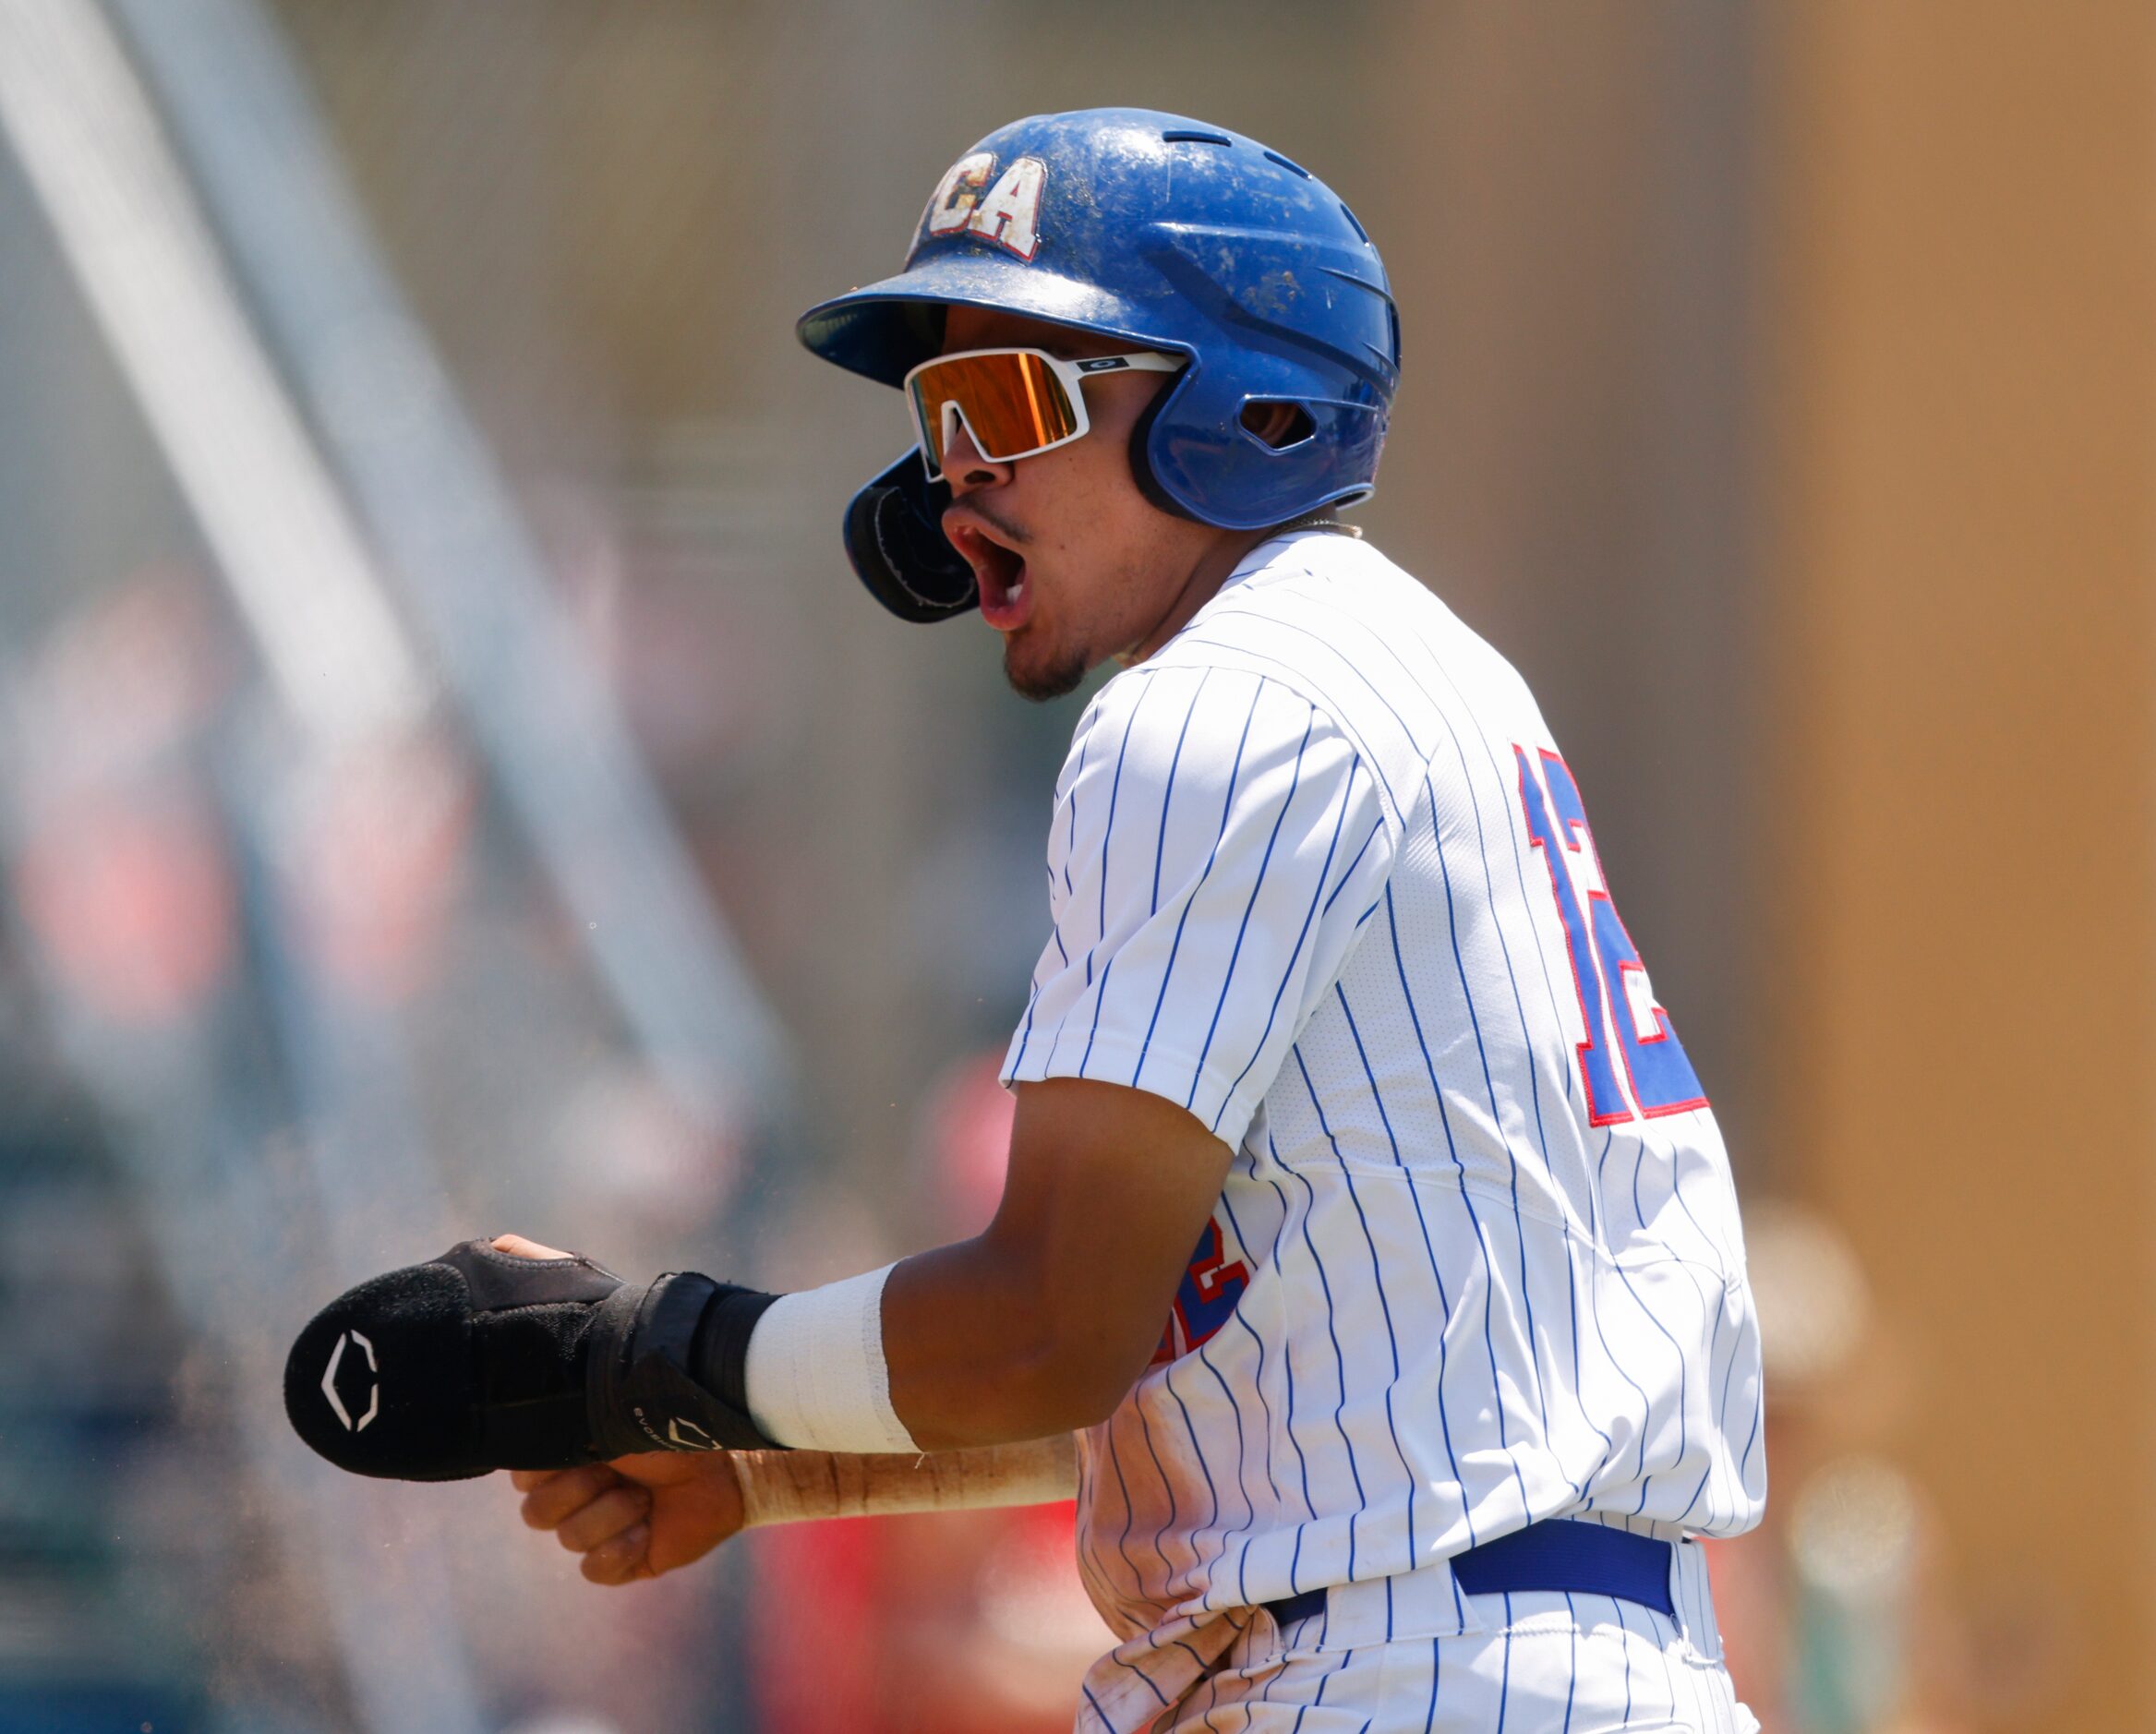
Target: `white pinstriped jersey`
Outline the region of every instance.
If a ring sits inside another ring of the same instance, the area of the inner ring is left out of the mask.
[[[1236,1151],[1152,1367],[1110,1420],[1081,1438],[1080,1570],[1121,1644],[1088,1682],[1092,1708],[1108,1727],[1138,1727],[1177,1696],[1248,1621],[1242,1609],[1316,1587],[1391,1578],[1548,1516],[1588,1516],[1664,1535],[1733,1535],[1756,1522],[1765,1496],[1759,1352],[1729,1170],[1715,1121],[1606,889],[1574,784],[1519,675],[1426,589],[1363,542],[1316,531],[1266,543],[1156,656],[1109,681],[1081,718],[1058,786],[1048,856],[1054,930],[1004,1066],[1007,1080],[1084,1076],[1143,1088],[1186,1105]],[[1420,1620],[1473,1629],[1444,1572],[1446,1608]]]

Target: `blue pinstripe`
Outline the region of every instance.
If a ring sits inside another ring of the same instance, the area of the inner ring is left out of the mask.
[[[1752,1422],[1748,1431],[1744,1449],[1740,1458],[1740,1471],[1743,1471],[1750,1463],[1752,1451],[1757,1442],[1760,1433],[1760,1426],[1764,1412],[1764,1383],[1755,1390]]]
[[[1644,1476],[1648,1421],[1652,1414],[1652,1404],[1645,1392],[1616,1356],[1602,1326],[1599,1306],[1591,1288],[1590,1294],[1590,1313],[1606,1355],[1613,1367],[1640,1398],[1642,1408],[1637,1474]],[[1615,1135],[1606,1132],[1603,1151],[1605,1162]],[[1599,1196],[1598,1184],[1593,1196]]]
[[[1157,912],[1159,907],[1160,881],[1166,837],[1169,811],[1172,805],[1175,777],[1179,768],[1191,718],[1211,672],[1209,668],[1202,672],[1179,729],[1165,783],[1160,828],[1156,839],[1156,854],[1150,906],[1151,911]],[[1228,798],[1232,801],[1233,777]]]
[[[1250,1333],[1250,1340],[1257,1347],[1257,1379],[1250,1380],[1257,1391],[1257,1401],[1266,1413],[1266,1485],[1271,1487],[1275,1502],[1281,1499],[1281,1487],[1272,1475],[1272,1404],[1266,1401],[1266,1341],[1250,1329],[1248,1322],[1238,1315],[1235,1321]],[[1227,1225],[1235,1232],[1235,1244],[1247,1251],[1251,1244],[1242,1231],[1242,1222],[1235,1218],[1235,1207],[1225,1192],[1222,1194],[1220,1206],[1227,1214]],[[1205,1360],[1205,1348],[1198,1346],[1198,1359]],[[1242,1425],[1242,1411],[1237,1407],[1235,1421]],[[1221,1372],[1214,1367],[1214,1379],[1221,1379]],[[1274,1238],[1274,1246],[1279,1246],[1279,1238]],[[1205,1365],[1211,1368],[1211,1361],[1205,1361]]]
[[[1266,1422],[1263,1462],[1265,1474],[1276,1508],[1282,1501],[1281,1489],[1273,1469],[1271,1441],[1272,1420],[1270,1403],[1264,1392],[1265,1349],[1263,1340],[1238,1312],[1233,1319],[1251,1339],[1257,1352],[1258,1362],[1254,1384]],[[1248,1605],[1247,1549],[1239,1562],[1237,1601]],[[1248,1245],[1235,1221],[1232,1206],[1223,1195],[1223,1203],[1241,1246]],[[1256,1516],[1253,1501],[1247,1523],[1237,1535],[1247,1535],[1255,1529]],[[1209,1369],[1219,1379],[1220,1375],[1206,1359]],[[1313,1504],[1310,1509],[1313,1521],[1315,1516]],[[1223,1553],[1228,1539],[1223,1537]],[[1206,1358],[1201,1348],[1200,1360]],[[1213,1605],[1209,1595],[1208,1605]]]
[[[1625,1705],[1623,1718],[1626,1725],[1632,1721],[1632,1663],[1630,1645],[1623,1645],[1625,1662]],[[1611,1596],[1611,1605],[1619,1628],[1629,1637],[1630,1632],[1624,1619],[1621,1602]]]
[[[1381,814],[1348,864],[1333,892],[1325,900],[1321,913],[1329,914],[1333,905],[1354,879],[1355,873],[1368,851],[1370,845],[1385,828]]]
[[[1073,885],[1069,872],[1069,861],[1076,844],[1076,828],[1078,821],[1078,793],[1090,755],[1091,729],[1090,726],[1078,744],[1079,753],[1078,765],[1070,785],[1065,855],[1062,877],[1066,897],[1073,893]]]
[[[1169,1512],[1155,1532],[1152,1546],[1162,1566],[1162,1598],[1166,1599],[1169,1593],[1167,1586],[1174,1582],[1174,1570],[1164,1549],[1163,1541],[1168,1529],[1178,1522],[1179,1514],[1174,1487],[1162,1463],[1152,1439],[1151,1428],[1142,1408],[1137,1412],[1145,1446],[1168,1499]],[[1196,1554],[1193,1548],[1192,1564],[1196,1564]]]
[[[1572,1593],[1566,1592],[1565,1599],[1572,1628],[1568,1632],[1568,1680],[1565,1711],[1560,1734],[1569,1734],[1577,1684],[1578,1612]]]
[[[1312,1521],[1316,1520],[1316,1510],[1309,1485],[1307,1457],[1294,1432],[1296,1408],[1291,1341],[1282,1344],[1283,1367],[1286,1380],[1287,1413],[1283,1426],[1289,1441],[1295,1449],[1301,1474],[1304,1500]],[[1284,1235],[1290,1214],[1284,1190],[1268,1175],[1267,1183],[1279,1197],[1283,1211],[1281,1227],[1276,1233],[1273,1256],[1277,1267],[1279,1241]],[[1296,1575],[1302,1532],[1298,1529],[1290,1568],[1290,1594],[1297,1593],[1300,1587]],[[1241,1319],[1240,1311],[1235,1317]]]
[[[1669,1667],[1668,1658],[1664,1645],[1668,1641],[1664,1636],[1662,1617],[1651,1609],[1644,1613],[1649,1628],[1649,1634],[1660,1658],[1665,1675],[1665,1683],[1669,1701],[1668,1715],[1673,1721],[1678,1716],[1677,1694],[1675,1689],[1675,1678]]]
[[[1150,682],[1140,684],[1138,698],[1126,723],[1112,781],[1108,813],[1102,837],[1099,887],[1099,909],[1095,945],[1088,950],[1086,967],[1088,986],[1092,985],[1092,964],[1100,945],[1105,943],[1107,928],[1105,908],[1121,781],[1130,739],[1145,700],[1151,691]],[[1100,1011],[1115,959],[1112,955],[1104,967],[1100,985],[1094,995],[1094,1018],[1078,1069],[1079,1076],[1083,1077],[1100,1022]],[[1051,1045],[1051,1063],[1056,1045]]]
[[[1584,1397],[1584,1384],[1580,1357],[1580,1339],[1582,1318],[1578,1293],[1577,1271],[1569,1233],[1564,1246],[1571,1328],[1570,1338],[1572,1355],[1573,1391],[1582,1414],[1590,1428],[1601,1438],[1604,1450],[1595,1466],[1583,1478],[1584,1484],[1591,1486],[1607,1465],[1615,1451],[1614,1440],[1587,1410]]]
[[[1325,860],[1318,875],[1318,889],[1306,914],[1279,983],[1274,992],[1266,1021],[1248,1060],[1231,1085],[1228,1096],[1232,1099],[1266,1048],[1289,982],[1293,981],[1319,909],[1353,795],[1355,769],[1361,765],[1359,753],[1353,764],[1340,802]]]
[[[1204,1476],[1212,1506],[1205,1525],[1206,1529],[1220,1530],[1221,1501],[1203,1447],[1182,1394],[1174,1389],[1173,1367],[1163,1376],[1163,1383],[1181,1414],[1193,1451]],[[1243,1481],[1247,1458],[1241,1409],[1218,1371],[1205,1356],[1202,1343],[1194,1351],[1195,1356],[1219,1387],[1227,1401],[1235,1424],[1237,1458],[1235,1478],[1236,1490],[1244,1497],[1253,1521],[1256,1510]],[[1216,1562],[1226,1547],[1227,1532],[1221,1531],[1214,1559]]]
[[[1253,884],[1223,979],[1222,988],[1198,1055],[1190,1093],[1184,1105],[1187,1108],[1195,1099],[1198,1075],[1201,1075],[1211,1048],[1247,931],[1250,916],[1259,897],[1283,825],[1300,785],[1302,762],[1318,713],[1313,705],[1309,710],[1288,794],[1276,818]]]
[[[1030,1042],[1034,1017],[1040,994],[1042,983],[1037,978],[1030,986],[1022,1025],[1018,1051],[1021,1061]],[[1058,940],[1058,950],[1062,948]]]
[[[1170,1702],[1150,1677],[1134,1664],[1111,1653],[1111,1657],[1121,1667],[1142,1681],[1163,1708],[1168,1708]],[[1098,1702],[1094,1701],[1094,1708],[1099,1711]]]
[[[1613,1263],[1611,1267],[1643,1315],[1659,1334],[1668,1343],[1677,1360],[1679,1378],[1679,1399],[1677,1410],[1680,1434],[1679,1457],[1683,1457],[1689,1435],[1689,1362],[1677,1340],[1640,1296],[1625,1267],[1620,1263]],[[1655,1475],[1648,1475],[1642,1477],[1640,1500],[1633,1514],[1644,1512]],[[1645,1230],[1644,1215],[1639,1222],[1640,1229]],[[1637,1170],[1635,1165],[1635,1211],[1637,1203],[1636,1181]],[[1694,1504],[1698,1496],[1696,1489],[1692,1499]]]
[[[1502,1635],[1502,1668],[1496,1734],[1503,1734],[1509,1700],[1512,1652],[1512,1627],[1513,1623],[1512,1596],[1508,1593],[1503,1596],[1505,1609],[1505,1629]]]
[[[1300,1222],[1304,1242],[1319,1279],[1325,1302],[1327,1331],[1335,1355],[1338,1381],[1338,1397],[1331,1419],[1343,1445],[1359,1509],[1348,1516],[1347,1530],[1348,1545],[1347,1579],[1355,1579],[1356,1520],[1367,1511],[1368,1502],[1354,1448],[1344,1429],[1343,1417],[1346,1401],[1346,1367],[1337,1331],[1337,1320],[1331,1283],[1308,1228],[1308,1208],[1315,1205],[1315,1191],[1307,1176],[1281,1165],[1305,1186],[1309,1198]],[[1279,1161],[1277,1150],[1271,1151],[1276,1164]]]
[[[1179,916],[1162,981],[1131,1081],[1136,1088],[1142,1074],[1178,956],[1191,909],[1196,905],[1197,892],[1210,877],[1226,833],[1249,730],[1263,687],[1262,681],[1254,688],[1250,709],[1246,717],[1238,741],[1223,801],[1221,820],[1210,853]],[[1157,853],[1154,906],[1158,907],[1159,858]],[[1163,810],[1162,839],[1165,836],[1165,814]]]
[[[1419,1556],[1415,1542],[1415,1502],[1419,1488],[1399,1436],[1393,1401],[1401,1378],[1398,1341],[1375,1243],[1353,1176],[1325,1115],[1298,1046],[1291,1050],[1323,1134],[1341,1164],[1341,1172],[1370,1255],[1372,1276],[1387,1336],[1391,1369],[1383,1400],[1389,1433],[1408,1485],[1405,1559],[1400,1570],[1412,1570]],[[1390,1140],[1391,1134],[1363,1046],[1343,991],[1336,982],[1334,991],[1347,1018]],[[1396,1141],[1392,1146],[1395,1163],[1403,1169]],[[1391,1637],[1390,1619],[1387,1636]]]
[[[1680,1164],[1673,1159],[1670,1174],[1670,1195],[1705,1246],[1719,1253],[1718,1244],[1702,1224],[1682,1195]],[[1715,1322],[1710,1344],[1707,1371],[1711,1383],[1715,1355],[1715,1346],[1722,1342],[1727,1326],[1720,1294],[1711,1295],[1702,1287],[1700,1291],[1703,1313],[1712,1313]],[[1733,1340],[1720,1394],[1716,1405],[1717,1425],[1723,1425],[1727,1413],[1728,1392],[1736,1366],[1735,1344]],[[1716,1506],[1710,1496],[1707,1511],[1707,1526],[1713,1526]],[[1698,1278],[1688,1262],[1684,1267],[1697,1287]],[[1688,1517],[1692,1508],[1689,1504],[1684,1515]]]
[[[1384,897],[1392,950],[1403,995],[1436,1100],[1463,1198],[1465,1194],[1464,1169],[1452,1144],[1449,1115],[1406,979],[1390,886]],[[1450,1363],[1443,1325],[1437,1338],[1439,1351],[1438,1407],[1448,1463],[1455,1486],[1460,1485],[1460,1473],[1444,1395],[1445,1377]],[[1450,1320],[1451,1308],[1421,1202],[1411,1178],[1408,1189],[1444,1320]],[[1476,1544],[1475,1529],[1463,1499],[1463,1512],[1470,1547]],[[1456,1612],[1460,1612],[1460,1595],[1456,1583],[1451,1587]]]
[[[1126,1508],[1126,1521],[1116,1541],[1117,1551],[1132,1578],[1143,1593],[1143,1578],[1127,1552],[1127,1542],[1131,1528],[1135,1522],[1135,1506],[1130,1498],[1127,1484],[1115,1443],[1114,1432],[1110,1430],[1106,1435],[1110,1463]]]

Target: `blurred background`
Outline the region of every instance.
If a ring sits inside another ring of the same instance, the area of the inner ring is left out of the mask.
[[[1009,1112],[993,1073],[1046,926],[1039,868],[1054,774],[1085,694],[1037,708],[1007,695],[982,627],[905,628],[859,594],[835,533],[847,496],[906,442],[897,399],[811,360],[790,335],[801,307],[895,267],[928,188],[974,138],[1024,112],[1117,102],[1186,112],[1259,136],[1331,180],[1384,248],[1402,307],[1407,373],[1368,533],[1524,668],[1585,789],[1608,872],[1730,1138],[1769,1351],[1770,1521],[1713,1560],[1737,1684],[1771,1729],[1809,1734],[2153,1727],[2156,1196],[2149,1186],[2156,906],[2156,13],[2105,4],[1475,5],[857,0],[0,0],[0,1733],[607,1734],[1061,1728],[1102,1632],[1076,1583],[1066,1509],[769,1531],[666,1582],[606,1594],[520,1523],[507,1486],[363,1485],[311,1460],[283,1423],[277,1371],[296,1324],[348,1282],[474,1234],[514,1229],[641,1272],[686,1263],[794,1288],[975,1230],[993,1210]]]

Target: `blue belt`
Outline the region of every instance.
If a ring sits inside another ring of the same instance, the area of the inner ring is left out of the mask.
[[[1470,1596],[1524,1591],[1567,1592],[1605,1596],[1628,1600],[1674,1619],[1671,1582],[1673,1560],[1671,1543],[1596,1523],[1551,1518],[1463,1551],[1450,1560],[1458,1588]],[[1324,1610],[1327,1589],[1316,1588],[1264,1605],[1281,1627]]]

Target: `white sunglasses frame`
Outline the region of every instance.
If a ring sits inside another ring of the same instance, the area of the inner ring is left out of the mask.
[[[1090,417],[1082,387],[1087,379],[1122,370],[1177,374],[1188,367],[1188,357],[1154,351],[1134,352],[1110,355],[1065,358],[1032,346],[1000,346],[933,355],[908,371],[900,387],[918,450],[931,480],[944,479],[944,473],[931,456],[931,443],[911,387],[916,377],[941,363],[968,358],[1006,355],[1030,355],[1043,362],[1063,385],[1075,413],[1075,430],[1060,439],[1006,456],[987,452],[955,398],[944,404],[945,426],[937,430],[946,451],[951,438],[950,422],[955,419],[964,427],[978,454],[988,463],[1005,464],[1041,454],[1082,439],[1090,430]]]

